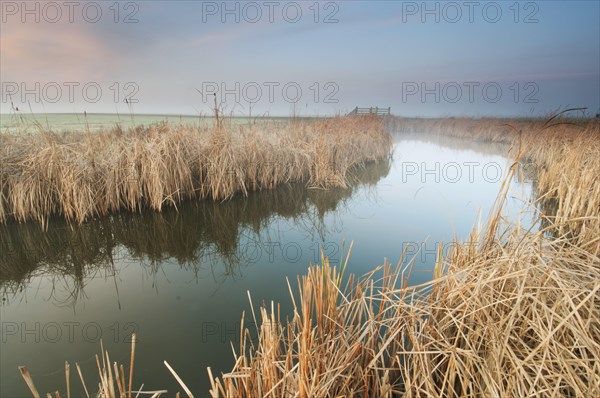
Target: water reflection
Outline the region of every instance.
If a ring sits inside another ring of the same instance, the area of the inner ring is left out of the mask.
[[[327,214],[334,213],[351,197],[357,188],[374,185],[390,172],[390,161],[380,161],[356,170],[350,179],[351,183],[348,188],[329,190],[308,190],[301,184],[290,184],[267,191],[249,193],[248,197],[237,196],[226,202],[200,201],[180,204],[177,209],[170,208],[160,212],[146,211],[138,214],[123,212],[79,225],[70,225],[60,219],[54,219],[46,232],[35,223],[18,224],[12,223],[0,226],[0,285],[3,301],[14,299],[32,278],[39,276],[51,277],[62,289],[53,289],[53,301],[59,305],[70,304],[85,295],[84,288],[86,281],[98,277],[115,277],[115,263],[126,257],[137,260],[149,275],[156,275],[165,259],[175,259],[182,268],[199,272],[202,265],[208,265],[216,281],[221,281],[236,274],[246,260],[239,254],[242,231],[251,230],[257,238],[274,217],[296,220],[299,228],[312,235],[316,234],[323,240],[331,226],[324,221]],[[57,290],[69,292],[59,296]],[[216,264],[221,266],[220,270],[213,269]]]
[[[436,134],[412,132],[393,133],[393,139],[395,143],[406,141],[416,141],[434,144],[441,147],[456,151],[469,151],[478,155],[499,156],[501,157],[514,156],[515,147],[508,143],[497,141],[487,141],[463,139],[451,136]],[[518,160],[517,168],[514,174],[515,181],[521,183],[536,183],[538,176],[538,165],[534,160],[528,157],[523,157]]]
[[[393,142],[409,141],[413,140],[430,143],[450,149],[461,151],[471,151],[481,155],[506,156],[510,148],[510,144],[502,142],[495,142],[467,139],[463,139],[447,135],[415,132],[397,132],[393,134]]]
[[[349,189],[329,191],[307,190],[302,186],[285,186],[220,203],[194,201],[163,212],[121,213],[73,228],[55,219],[45,234],[32,224],[0,226],[0,285],[7,302],[0,307],[3,322],[15,331],[2,342],[0,396],[27,396],[27,388],[16,369],[26,363],[40,391],[53,391],[64,384],[64,361],[85,363],[84,375],[94,380],[98,342],[93,336],[78,334],[70,341],[66,326],[76,322],[79,333],[89,324],[100,330],[112,359],[126,361],[131,346],[125,340],[133,324],[141,339],[136,380],[146,383],[145,389],[181,389],[162,364],[167,359],[197,396],[203,396],[210,386],[204,369],[210,365],[215,375],[232,368],[231,341],[237,347],[242,310],[250,320],[249,291],[255,304],[279,302],[283,318],[292,310],[286,278],[294,285],[297,276],[305,273],[309,262],[319,261],[319,245],[333,259],[343,259],[342,242],[355,241],[347,272],[361,275],[384,261],[397,262],[405,245],[410,245],[415,261],[411,284],[430,280],[438,244],[468,236],[474,225],[490,211],[502,182],[482,176],[483,165],[499,165],[504,173],[508,147],[425,134],[395,136],[396,149],[392,164],[374,164],[359,172]],[[442,173],[450,162],[479,164],[472,181],[466,174],[456,180]],[[62,325],[63,337],[58,341],[44,339],[44,326]],[[529,198],[532,190],[512,181],[513,194]],[[284,246],[301,248],[301,253],[284,256]],[[421,173],[406,173],[406,164],[418,165]],[[256,259],[246,248],[257,247],[263,250]],[[279,245],[273,257],[267,251],[273,245]],[[515,201],[515,211],[524,202]]]

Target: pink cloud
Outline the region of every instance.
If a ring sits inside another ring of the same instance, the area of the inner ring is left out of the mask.
[[[2,56],[0,62],[2,68],[3,80],[32,81],[38,80],[67,81],[72,81],[102,79],[111,68],[115,68],[120,58],[119,54],[97,37],[82,24],[64,22],[55,24],[43,23],[26,24],[16,23],[3,24],[0,45],[2,49]]]

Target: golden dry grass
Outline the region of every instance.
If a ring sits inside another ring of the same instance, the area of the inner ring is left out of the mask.
[[[504,237],[505,243],[482,251],[478,243],[472,241],[457,249],[449,260],[439,264],[438,277],[425,285],[405,287],[407,274],[386,264],[357,282],[351,277],[348,287],[339,291],[339,274],[325,260],[323,266],[314,266],[298,282],[298,303],[291,322],[282,322],[272,308],[260,308],[259,342],[254,346],[248,338],[241,347],[233,371],[213,379],[212,397],[337,397],[341,396],[384,397],[476,397],[484,396],[513,397],[536,396],[569,397],[598,396],[600,381],[600,312],[597,301],[600,276],[597,258],[586,252],[563,252],[546,241],[541,249],[538,245],[539,236],[529,236],[514,232]]]
[[[90,280],[105,272],[113,273],[119,247],[126,248],[129,254],[138,261],[150,279],[161,272],[164,258],[176,258],[180,266],[202,276],[212,276],[217,284],[240,275],[244,248],[240,241],[241,235],[250,228],[258,237],[274,217],[302,219],[305,232],[326,236],[330,227],[326,220],[329,215],[345,208],[347,200],[358,190],[374,185],[390,171],[390,161],[373,162],[354,172],[347,188],[319,189],[306,189],[303,183],[285,184],[272,189],[223,202],[209,201],[189,202],[160,212],[144,211],[139,214],[126,211],[71,227],[65,220],[53,220],[47,231],[33,223],[20,224],[12,223],[0,225],[0,287],[9,303],[34,277],[44,276],[63,288],[52,289],[53,293],[48,299],[59,305],[73,305],[84,293],[85,287]]]
[[[547,136],[542,135],[531,139],[526,149],[528,155],[538,167],[537,190],[538,194],[537,201],[544,217],[544,225],[550,225],[552,233],[600,256],[600,124],[591,124],[577,131],[561,132],[560,128]]]
[[[228,373],[215,378],[209,370],[213,385],[210,394],[214,397],[390,397],[394,396],[417,397],[591,397],[600,394],[600,308],[598,304],[600,274],[599,259],[583,250],[564,251],[561,242],[544,241],[541,235],[513,229],[497,236],[501,241],[487,247],[476,237],[456,247],[449,259],[438,262],[435,280],[419,286],[406,286],[409,270],[385,264],[362,278],[349,277],[342,287],[342,273],[324,259],[322,265],[309,267],[307,276],[298,277],[293,318],[289,322],[281,320],[275,305],[259,308],[259,341],[254,346],[249,331],[242,336],[235,367]],[[97,394],[102,397],[126,397],[127,393],[108,372],[108,367],[99,365],[100,383]]]
[[[443,256],[441,245],[432,281],[416,286],[407,285],[412,262],[404,257],[397,267],[386,263],[363,277],[344,276],[345,264],[341,268],[331,267],[325,257],[320,265],[310,265],[307,275],[298,277],[297,288],[289,287],[294,309],[292,319],[281,319],[276,304],[264,306],[251,313],[259,338],[254,343],[249,330],[243,331],[232,371],[215,377],[209,369],[212,397],[502,397],[600,397],[600,259],[598,255],[599,195],[591,196],[599,190],[596,127],[592,124],[577,135],[543,131],[523,135],[515,157],[530,156],[538,162],[540,210],[544,210],[544,200],[553,200],[552,214],[541,214],[546,223],[539,231],[525,230],[502,219],[501,213],[508,186],[505,182],[495,208],[482,230],[475,230],[465,242],[455,242],[451,251]],[[101,387],[100,396],[111,397]]]
[[[506,192],[500,192],[497,207],[483,231],[475,231],[466,242],[456,242],[449,256],[439,256],[433,280],[423,285],[407,287],[409,268],[394,268],[387,264],[358,281],[352,275],[345,289],[341,289],[339,271],[329,266],[326,258],[321,266],[311,266],[308,276],[299,278],[294,316],[290,321],[280,320],[273,308],[260,308],[262,321],[256,346],[247,338],[239,348],[235,368],[229,373],[213,379],[212,397],[335,397],[340,396],[475,397],[484,396],[515,397],[538,396],[561,397],[598,396],[600,392],[600,261],[598,255],[600,195],[598,123],[590,123],[583,127],[538,125],[537,130],[513,135],[521,139],[516,157],[529,156],[537,162],[539,181],[537,188],[541,211],[549,198],[557,202],[557,211],[542,215],[545,228],[532,232],[502,222],[501,211]],[[505,136],[484,130],[474,138],[506,140]]]
[[[391,138],[377,118],[348,118],[338,117],[333,119],[240,126],[220,123],[217,127],[170,126],[163,124],[136,128],[125,132],[118,128],[108,132],[60,134],[51,133],[0,135],[0,223],[13,219],[19,221],[33,220],[45,225],[50,215],[57,214],[78,223],[95,216],[102,216],[121,209],[136,211],[145,208],[159,210],[166,205],[174,205],[183,200],[193,198],[229,199],[237,192],[246,193],[252,190],[272,188],[279,184],[291,182],[306,182],[309,187],[325,188],[346,186],[350,171],[368,162],[389,157],[391,150]]]
[[[593,253],[600,255],[600,119],[570,119],[561,114],[548,120],[530,119],[516,120],[490,119],[465,119],[461,118],[443,119],[396,119],[393,126],[400,131],[411,132],[425,132],[466,139],[510,144],[519,140],[522,144],[520,159],[535,166],[535,200],[542,214],[544,225],[552,225],[549,231],[575,245],[584,245]]]

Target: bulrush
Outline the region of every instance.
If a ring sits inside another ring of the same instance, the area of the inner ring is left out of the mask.
[[[166,205],[175,206],[180,201],[193,198],[219,200],[231,198],[235,193],[270,188],[287,182],[304,182],[310,187],[326,188],[345,187],[353,171],[371,161],[389,158],[392,146],[391,137],[378,118],[337,117],[332,119],[284,123],[268,122],[237,126],[224,120],[214,127],[173,126],[162,124],[133,128],[125,132],[120,128],[91,134],[73,133],[56,134],[46,131],[34,134],[0,134],[0,224],[12,219],[19,221],[33,220],[46,225],[49,216],[56,214],[79,224],[90,217],[103,216],[121,209],[136,211],[146,208],[160,211]]]
[[[408,283],[414,259],[404,255],[397,266],[385,263],[362,277],[344,274],[348,260],[340,267],[332,267],[326,257],[297,279],[296,288],[288,283],[294,310],[290,318],[281,320],[277,304],[264,305],[242,317],[242,323],[251,318],[257,329],[242,328],[232,371],[216,376],[208,369],[212,398],[223,397],[571,397],[600,397],[600,260],[598,256],[600,196],[598,123],[592,122],[582,127],[559,125],[521,132],[514,128],[514,162],[485,225],[464,241],[454,241],[451,249],[445,253],[440,245],[432,280],[415,286]],[[378,141],[378,130],[367,124],[348,135],[346,144],[336,146],[329,141],[342,138],[326,131],[347,120],[332,120],[329,127],[317,134],[307,127],[305,144],[295,152],[309,155],[308,180],[317,185],[357,164],[356,156],[363,155],[361,161],[387,154],[386,146]],[[542,222],[539,230],[530,230],[504,220],[502,211],[519,159],[533,158],[537,167],[536,196]],[[110,397],[120,379],[112,383],[108,365],[108,384],[105,370],[100,370],[99,397]],[[21,371],[34,397],[39,395],[25,367]],[[60,163],[62,154],[48,154],[40,150],[39,156]],[[472,137],[503,137],[487,130]],[[57,171],[50,167],[34,171],[55,176]],[[167,366],[188,396],[192,396],[173,370]],[[251,177],[261,186],[260,173],[254,170]],[[260,159],[262,147],[256,147]],[[53,200],[44,205],[52,208]]]

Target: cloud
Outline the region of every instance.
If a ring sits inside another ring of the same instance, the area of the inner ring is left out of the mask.
[[[90,81],[109,76],[122,58],[119,53],[111,48],[109,44],[100,39],[83,24],[65,22],[56,24],[42,23],[30,23],[26,24],[16,23],[3,24],[0,45],[2,49],[2,56],[0,62],[2,69],[3,80],[31,81],[43,80],[60,81]]]

